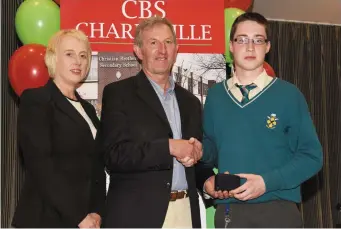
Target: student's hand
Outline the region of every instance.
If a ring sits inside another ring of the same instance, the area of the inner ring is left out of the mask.
[[[194,147],[193,152],[194,150],[193,154],[195,163],[201,159],[203,155],[202,144],[200,141],[193,137],[192,136],[189,140],[189,143],[193,145]]]
[[[249,200],[257,198],[265,193],[266,189],[266,187],[263,179],[260,175],[250,174],[234,174],[236,175],[247,180],[244,184],[237,188],[231,191],[230,192],[230,196],[243,201]]]
[[[224,199],[229,198],[229,192],[227,191],[215,191],[215,176],[212,176],[206,180],[204,184],[204,191],[208,194],[213,198],[217,199]],[[227,174],[228,174],[228,172],[224,172]]]

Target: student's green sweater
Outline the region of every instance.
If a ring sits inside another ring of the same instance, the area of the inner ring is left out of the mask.
[[[250,203],[280,199],[297,202],[301,202],[300,185],[315,174],[321,169],[323,159],[322,150],[304,96],[295,86],[278,78],[274,78],[271,83],[245,105],[241,105],[234,97],[228,89],[226,81],[214,85],[209,91],[204,110],[204,154],[202,160],[206,163],[217,166],[219,172],[229,171],[231,174],[244,173],[257,174],[263,177],[266,187],[266,193],[257,199],[246,201]],[[217,203],[238,202],[233,198],[218,200]]]

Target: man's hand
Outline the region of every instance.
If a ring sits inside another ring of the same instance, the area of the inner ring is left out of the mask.
[[[170,139],[169,142],[171,155],[175,156],[177,160],[181,163],[186,167],[190,167],[194,165],[197,161],[201,159],[203,153],[202,152],[202,144],[196,139],[192,137],[188,141],[186,140],[178,140]]]
[[[96,228],[100,228],[101,224],[101,216],[96,213],[91,213],[87,215],[90,215],[95,221],[95,226]]]
[[[194,159],[190,157],[186,157],[181,159],[179,158],[178,160],[178,158],[176,159],[186,167],[190,167],[194,165],[195,163]]]
[[[211,196],[212,198],[216,198],[223,199],[229,198],[229,192],[227,191],[215,191],[215,176],[212,176],[206,180],[204,184],[204,188],[205,192]],[[224,172],[227,173],[228,175],[228,172]]]
[[[96,226],[96,219],[94,218],[89,214],[79,223],[78,227],[81,228],[96,228],[97,224]]]
[[[202,146],[201,142],[200,142],[196,139],[192,137],[192,138],[189,139],[188,142],[193,145],[193,153],[192,151],[193,158],[192,158],[188,156],[184,158],[177,158],[179,162],[180,162],[186,167],[190,167],[197,163],[201,158],[203,154],[202,150]]]
[[[193,148],[194,148],[193,144],[189,143],[189,141],[188,140],[178,139],[169,139],[169,142],[170,154],[178,159],[183,159],[187,157],[188,157],[192,159],[194,158],[193,153]]]
[[[230,196],[232,196],[237,199],[244,201],[253,199],[257,198],[265,193],[266,189],[266,187],[263,179],[260,175],[250,174],[234,174],[236,175],[247,180],[243,185],[231,191],[230,192]]]

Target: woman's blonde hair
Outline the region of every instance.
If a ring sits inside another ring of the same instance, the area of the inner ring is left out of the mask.
[[[87,48],[87,56],[88,60],[87,73],[89,72],[91,63],[92,53],[89,41],[87,37],[82,31],[74,29],[68,29],[66,30],[61,30],[54,34],[50,39],[47,47],[46,50],[45,58],[44,58],[46,66],[47,66],[50,77],[54,77],[55,73],[56,65],[56,50],[63,37],[68,36],[74,37],[80,41],[84,42]]]

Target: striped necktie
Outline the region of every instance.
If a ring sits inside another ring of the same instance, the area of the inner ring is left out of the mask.
[[[239,88],[241,92],[243,97],[242,98],[241,104],[243,105],[250,101],[249,96],[249,92],[253,89],[257,87],[257,85],[253,83],[252,84],[246,85],[241,85],[235,84],[235,86]]]

